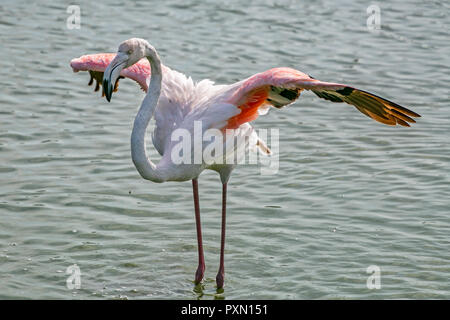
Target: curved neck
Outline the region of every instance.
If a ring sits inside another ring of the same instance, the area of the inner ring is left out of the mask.
[[[147,93],[135,118],[131,138],[131,150],[133,162],[137,170],[144,179],[150,180],[156,182],[162,182],[166,180],[163,173],[149,158],[146,151],[146,130],[153,115],[160,95],[162,78],[161,63],[158,55],[154,48],[149,45],[146,49],[146,56],[150,63],[151,69],[151,79]]]

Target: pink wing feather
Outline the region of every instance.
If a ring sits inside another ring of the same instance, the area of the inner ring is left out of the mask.
[[[103,76],[103,72],[116,55],[115,53],[101,53],[99,54],[91,54],[82,56],[71,60],[70,65],[74,72],[83,71],[89,71],[91,75],[91,80],[89,84],[92,84],[93,79],[97,80],[96,92],[101,84],[101,80]],[[148,90],[147,80],[151,74],[151,69],[148,60],[144,58],[137,63],[127,68],[122,70],[120,74],[122,77],[129,78],[136,81],[145,92]]]
[[[359,111],[377,121],[385,124],[392,125],[399,124],[403,126],[409,126],[408,122],[413,123],[416,121],[410,117],[420,117],[420,115],[410,110],[390,101],[368,92],[351,87],[343,84],[324,82],[315,79],[297,70],[290,68],[274,68],[264,72],[256,74],[241,82],[236,90],[228,101],[241,109],[241,113],[233,117],[228,120],[227,128],[236,128],[243,123],[251,121],[258,117],[258,111],[259,107],[269,104],[277,108],[280,108],[292,103],[297,100],[302,90],[310,90],[321,98],[334,102],[343,102],[355,106]]]

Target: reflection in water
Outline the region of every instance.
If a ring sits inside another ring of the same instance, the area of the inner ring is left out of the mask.
[[[224,300],[225,298],[225,292],[224,288],[217,289],[216,286],[215,281],[216,280],[207,278],[203,280],[203,282],[198,284],[194,286],[193,291],[195,293],[196,297],[197,300],[208,299],[220,300]],[[213,289],[209,289],[210,288],[215,288],[215,292]],[[204,289],[207,287],[208,289]]]
[[[194,293],[196,294],[197,300],[199,300],[203,297],[204,293],[204,285],[203,283],[199,283],[195,285],[193,289]]]

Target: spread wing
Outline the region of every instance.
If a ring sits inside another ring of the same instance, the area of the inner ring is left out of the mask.
[[[78,58],[71,60],[70,65],[74,72],[83,71],[88,71],[91,77],[88,85],[92,85],[95,79],[96,83],[95,91],[99,91],[102,81],[104,71],[106,68],[116,55],[115,53],[101,53],[99,54],[94,54],[84,55]],[[129,78],[136,81],[140,86],[142,90],[146,92],[148,88],[148,84],[147,80],[151,74],[151,69],[148,60],[144,58],[137,63],[121,71],[119,79],[116,82],[114,91],[117,91],[120,78]],[[102,91],[102,97],[104,94],[102,89]]]
[[[237,128],[242,124],[256,119],[261,112],[261,109],[265,109],[269,106],[280,108],[290,104],[297,100],[302,90],[310,90],[319,97],[332,102],[345,103],[352,105],[361,112],[367,116],[379,122],[389,125],[396,125],[409,126],[409,123],[415,123],[414,117],[420,117],[420,115],[393,102],[368,92],[351,87],[343,84],[324,82],[315,79],[297,70],[289,68],[275,68],[264,72],[254,75],[247,79],[236,84],[236,88],[228,102],[233,104],[242,110],[239,114],[228,119],[227,128]]]

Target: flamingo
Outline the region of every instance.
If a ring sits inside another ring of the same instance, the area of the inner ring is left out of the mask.
[[[226,219],[227,185],[235,164],[217,162],[211,163],[187,163],[177,164],[172,161],[171,156],[175,143],[170,136],[177,128],[183,128],[192,133],[195,121],[201,121],[203,131],[212,128],[222,131],[234,129],[233,137],[243,132],[253,137],[250,142],[246,142],[245,151],[256,146],[264,153],[270,154],[270,148],[258,137],[249,123],[272,107],[279,109],[295,102],[303,90],[311,91],[320,98],[333,102],[352,105],[363,114],[383,124],[407,126],[416,122],[413,118],[421,115],[395,103],[368,92],[343,84],[320,81],[300,71],[286,67],[270,69],[233,84],[225,85],[215,85],[211,80],[203,80],[196,83],[189,77],[162,64],[159,55],[153,46],[144,39],[132,38],[121,43],[116,54],[106,53],[85,55],[72,60],[70,64],[74,72],[89,71],[91,75],[89,86],[96,80],[96,92],[102,84],[102,93],[109,102],[113,92],[117,91],[119,79],[128,78],[135,80],[146,93],[134,121],[131,137],[131,154],[134,165],[142,178],[158,183],[169,181],[192,181],[198,248],[198,265],[195,275],[195,284],[199,284],[204,276],[205,264],[202,240],[198,185],[198,177],[203,170],[208,169],[216,171],[220,176],[222,187],[222,207],[220,261],[216,281],[217,289],[223,288],[225,275],[224,258]],[[162,157],[157,165],[149,159],[146,148],[146,131],[150,121],[154,116],[156,124],[152,137],[153,145]]]

